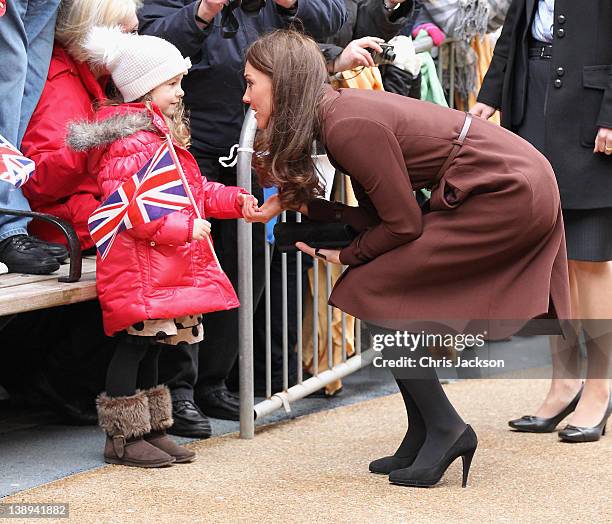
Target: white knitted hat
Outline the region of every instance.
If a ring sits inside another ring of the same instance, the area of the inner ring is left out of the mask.
[[[122,33],[119,28],[95,27],[90,30],[84,46],[90,56],[90,63],[104,65],[112,75],[113,81],[121,93],[125,102],[131,102],[138,99],[169,80],[180,74],[186,74],[191,65],[191,59],[183,57],[178,49],[172,44],[158,37]]]

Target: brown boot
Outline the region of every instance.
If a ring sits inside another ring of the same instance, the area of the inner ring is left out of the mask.
[[[174,458],[168,454],[144,440],[143,435],[150,432],[150,416],[147,396],[141,391],[132,396],[122,397],[110,397],[104,393],[99,395],[96,402],[98,412],[99,424],[107,435],[104,453],[104,458],[107,463],[147,468],[167,466],[174,462]]]
[[[144,435],[146,441],[170,455],[174,457],[176,463],[183,463],[192,462],[196,457],[195,452],[177,444],[166,434],[166,430],[171,427],[173,423],[172,414],[172,405],[170,391],[165,385],[160,385],[145,391],[148,401],[150,413],[151,433]]]

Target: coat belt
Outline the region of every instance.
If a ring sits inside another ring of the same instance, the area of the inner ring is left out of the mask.
[[[433,190],[437,188],[445,172],[458,153],[463,144],[469,130],[473,117],[471,113],[466,113],[465,119],[459,136],[453,142],[453,146],[448,156],[442,165],[439,171],[435,176],[431,190]]]

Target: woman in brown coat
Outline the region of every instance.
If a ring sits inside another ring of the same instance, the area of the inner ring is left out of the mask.
[[[261,184],[278,186],[280,195],[268,200],[261,209],[266,219],[285,209],[298,209],[314,220],[336,220],[352,225],[361,234],[343,250],[312,249],[301,243],[301,251],[349,267],[335,287],[329,302],[344,311],[377,326],[378,336],[394,334],[387,328],[404,328],[418,324],[450,325],[457,331],[465,331],[472,320],[498,320],[496,332],[484,334],[491,338],[509,336],[530,318],[548,316],[569,318],[568,276],[559,195],[551,165],[536,149],[509,131],[461,112],[387,93],[330,89],[323,59],[315,43],[297,32],[279,31],[260,38],[247,51],[245,73],[247,88],[243,100],[255,110],[259,133],[255,144],[256,162]],[[461,455],[464,461],[464,484],[477,441],[472,428],[466,425],[445,396],[433,367],[402,368],[395,374],[408,411],[409,431],[394,455],[372,462],[370,471],[390,474],[389,481],[413,486],[427,486],[436,484],[450,463]],[[324,142],[331,163],[350,176],[360,207],[350,207],[318,199],[320,188],[310,155],[314,139]],[[422,188],[433,189],[427,209],[420,208],[412,191]],[[427,356],[426,347],[410,348],[410,356]],[[386,348],[387,356],[400,349],[401,342]]]

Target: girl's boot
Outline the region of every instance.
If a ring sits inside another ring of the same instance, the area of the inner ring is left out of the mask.
[[[149,407],[147,396],[141,391],[132,396],[116,397],[110,397],[105,393],[100,394],[96,400],[99,424],[107,434],[104,452],[104,458],[106,463],[147,468],[167,466],[174,462],[174,457],[144,440],[143,436],[151,431]]]
[[[144,436],[146,441],[174,458],[176,463],[184,463],[191,462],[196,459],[196,454],[192,451],[184,447],[177,444],[166,434],[166,430],[171,427],[173,423],[172,414],[172,405],[170,391],[165,385],[160,385],[143,392],[147,395],[150,414],[151,432]]]

